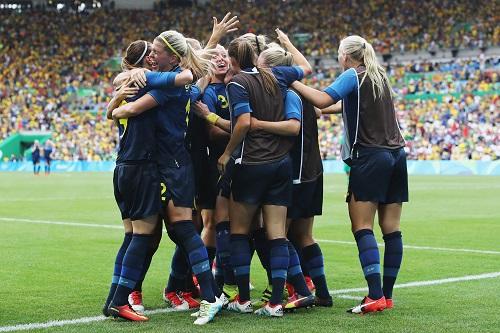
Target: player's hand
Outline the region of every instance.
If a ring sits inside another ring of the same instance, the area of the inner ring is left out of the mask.
[[[193,109],[196,115],[205,120],[210,113],[210,110],[209,110],[207,105],[200,101],[196,101],[198,102],[194,103],[194,107]]]
[[[277,38],[281,44],[281,45],[286,46],[291,44],[291,42],[286,34],[283,32],[278,28],[275,29],[275,30],[277,34]]]
[[[135,86],[123,85],[122,85],[116,94],[118,99],[123,100],[127,98],[131,98],[135,96],[138,93],[139,89],[139,88]]]
[[[238,25],[239,21],[237,16],[234,16],[230,18],[232,12],[228,12],[220,22],[218,22],[217,18],[213,16],[213,26],[212,35],[216,37],[218,41],[219,40],[226,34],[230,32],[232,32],[238,30]]]
[[[146,74],[147,69],[142,68],[132,69],[131,72],[130,79],[132,83],[133,83],[138,87],[143,89],[146,85],[146,81],[147,81],[145,72]]]
[[[220,174],[224,174],[226,169],[227,163],[228,163],[230,159],[230,155],[223,153],[219,159],[217,165]]]

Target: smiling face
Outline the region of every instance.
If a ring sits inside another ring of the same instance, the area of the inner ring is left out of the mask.
[[[176,56],[166,51],[162,42],[157,39],[155,39],[153,43],[152,50],[149,56],[150,59],[154,65],[153,68],[158,71],[170,71],[173,67],[177,65],[179,61]]]
[[[215,76],[220,77],[224,77],[227,72],[229,69],[229,58],[227,52],[225,48],[219,45],[215,48],[216,53],[212,56],[211,61],[215,66]]]

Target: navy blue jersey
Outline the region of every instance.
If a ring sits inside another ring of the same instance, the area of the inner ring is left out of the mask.
[[[188,125],[191,102],[199,97],[199,90],[194,86],[187,85],[183,87],[177,87],[160,90],[154,90],[148,93],[157,101],[160,108],[156,118],[157,126],[158,161],[161,166],[179,166],[190,162],[190,156],[186,147],[185,137]],[[177,67],[172,72],[180,72],[181,68]]]
[[[157,136],[156,132],[157,120],[157,114],[160,110],[160,106],[157,107],[130,118],[119,119],[119,130],[120,140],[116,163],[134,162],[157,161]],[[164,72],[166,73],[147,73],[148,79],[146,87],[140,89],[137,95],[131,98],[126,100],[126,102],[133,102],[148,93],[154,96],[158,94],[163,90],[152,88],[165,88],[174,84],[176,73]],[[148,75],[153,74],[153,77]]]
[[[230,120],[229,104],[226,93],[226,87],[224,83],[211,83],[205,90],[202,100],[203,103],[207,105],[208,109],[222,118],[226,120]],[[209,142],[210,155],[213,159],[217,159],[221,156],[224,151],[229,140],[229,138],[224,141],[213,141]]]
[[[32,160],[34,161],[38,161],[40,158],[40,148],[37,146],[32,152]]]

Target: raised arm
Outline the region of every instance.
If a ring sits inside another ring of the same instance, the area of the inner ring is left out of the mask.
[[[307,100],[315,106],[321,109],[323,109],[337,102],[330,96],[330,95],[323,91],[317,90],[313,88],[307,86],[300,82],[296,81],[292,84],[293,88],[299,92],[301,96]]]
[[[291,42],[286,34],[282,32],[278,27],[275,31],[279,37],[277,37],[281,44],[286,50],[292,54],[294,62],[301,67],[304,73],[304,76],[308,75],[312,73],[312,67],[305,57],[302,54]]]
[[[226,34],[230,32],[236,31],[238,29],[237,24],[238,26],[239,21],[237,16],[230,17],[232,12],[228,12],[221,21],[220,24],[215,16],[213,19],[213,27],[212,34],[206,46],[205,45],[205,49],[212,49],[216,47],[222,37]]]
[[[120,119],[133,117],[138,115],[148,110],[157,106],[158,102],[149,94],[145,94],[145,95],[133,102],[128,103],[115,109],[112,113],[113,119]]]

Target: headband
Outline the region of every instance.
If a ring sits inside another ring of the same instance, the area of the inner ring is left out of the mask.
[[[162,35],[159,35],[159,36],[164,42],[167,46],[175,55],[179,57],[180,60],[182,57],[180,55],[172,46]]]
[[[255,39],[256,45],[257,47],[258,55],[260,55],[261,51],[258,39],[258,37],[256,34]]]
[[[145,48],[142,54],[138,60],[133,64],[133,66],[137,65],[144,57],[148,49],[148,45],[146,40],[145,42],[144,40]]]

